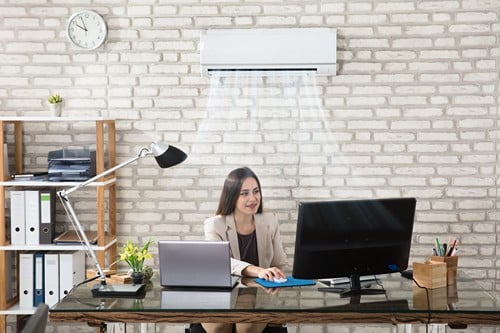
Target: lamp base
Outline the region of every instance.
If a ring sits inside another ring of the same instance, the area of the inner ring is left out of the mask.
[[[132,284],[119,284],[105,285],[97,284],[92,289],[92,293],[94,297],[108,297],[112,298],[119,297],[136,297],[144,296],[145,292],[145,284],[130,285]]]

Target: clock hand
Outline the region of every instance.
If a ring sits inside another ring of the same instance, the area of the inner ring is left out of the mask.
[[[87,31],[87,29],[75,23],[76,26],[85,31]]]
[[[86,25],[81,15],[80,18],[82,22],[83,26],[85,29],[83,30],[87,31]]]
[[[86,25],[81,15],[80,18],[80,19],[82,23],[84,28],[85,34],[87,37],[87,33],[88,31]]]

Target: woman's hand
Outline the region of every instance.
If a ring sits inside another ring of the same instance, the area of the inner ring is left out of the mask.
[[[265,268],[251,265],[247,267],[241,272],[245,275],[243,276],[248,276],[261,278],[269,281],[273,281],[276,279],[286,279],[286,275],[278,268],[277,267]]]
[[[269,281],[273,281],[276,279],[286,279],[286,276],[279,268],[275,267],[270,267],[272,268],[263,269],[259,272],[258,277]]]

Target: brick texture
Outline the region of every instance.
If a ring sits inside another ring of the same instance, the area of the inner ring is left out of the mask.
[[[152,140],[162,140],[185,150],[190,156],[184,164],[168,170],[156,169],[153,161],[143,161],[119,172],[117,201],[119,244],[127,240],[203,238],[202,221],[213,214],[225,175],[234,168],[248,164],[261,178],[265,208],[278,214],[289,260],[292,264],[297,201],[414,196],[418,201],[411,261],[424,259],[432,250],[434,236],[459,238],[460,266],[494,292],[499,292],[500,261],[497,257],[500,214],[497,189],[499,178],[498,132],[499,118],[500,2],[473,0],[439,1],[272,1],[162,1],[62,2],[1,0],[0,4],[0,112],[2,116],[28,116],[49,115],[46,97],[56,92],[66,99],[63,116],[98,115],[116,118],[118,162],[127,159]],[[207,78],[199,76],[199,31],[211,28],[253,28],[320,27],[337,27],[338,73],[335,77]],[[47,151],[65,146],[93,147],[92,127],[81,124],[54,125],[49,123],[26,126],[26,163],[34,168],[45,168]],[[65,25],[69,15],[82,8],[97,10],[108,21],[109,35],[105,45],[94,51],[82,51],[73,47],[66,38]],[[92,192],[82,193],[76,206],[86,223],[92,222]],[[307,325],[301,332],[330,332],[331,328]],[[354,327],[334,327],[344,332],[356,332]],[[65,331],[66,326],[55,327],[56,332]],[[375,326],[369,331],[387,331]],[[291,327],[291,331],[301,331],[301,327]]]

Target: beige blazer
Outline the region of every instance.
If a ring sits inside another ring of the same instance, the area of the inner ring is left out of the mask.
[[[254,216],[259,262],[259,266],[264,268],[275,267],[284,270],[287,264],[287,258],[281,240],[277,219],[275,215],[271,213],[255,214]],[[229,241],[231,252],[231,266],[232,274],[237,275],[242,275],[241,271],[251,264],[240,260],[241,256],[239,250],[237,233],[233,214],[225,216],[218,215],[207,219],[204,223],[204,231],[206,240],[218,241],[222,240]]]

